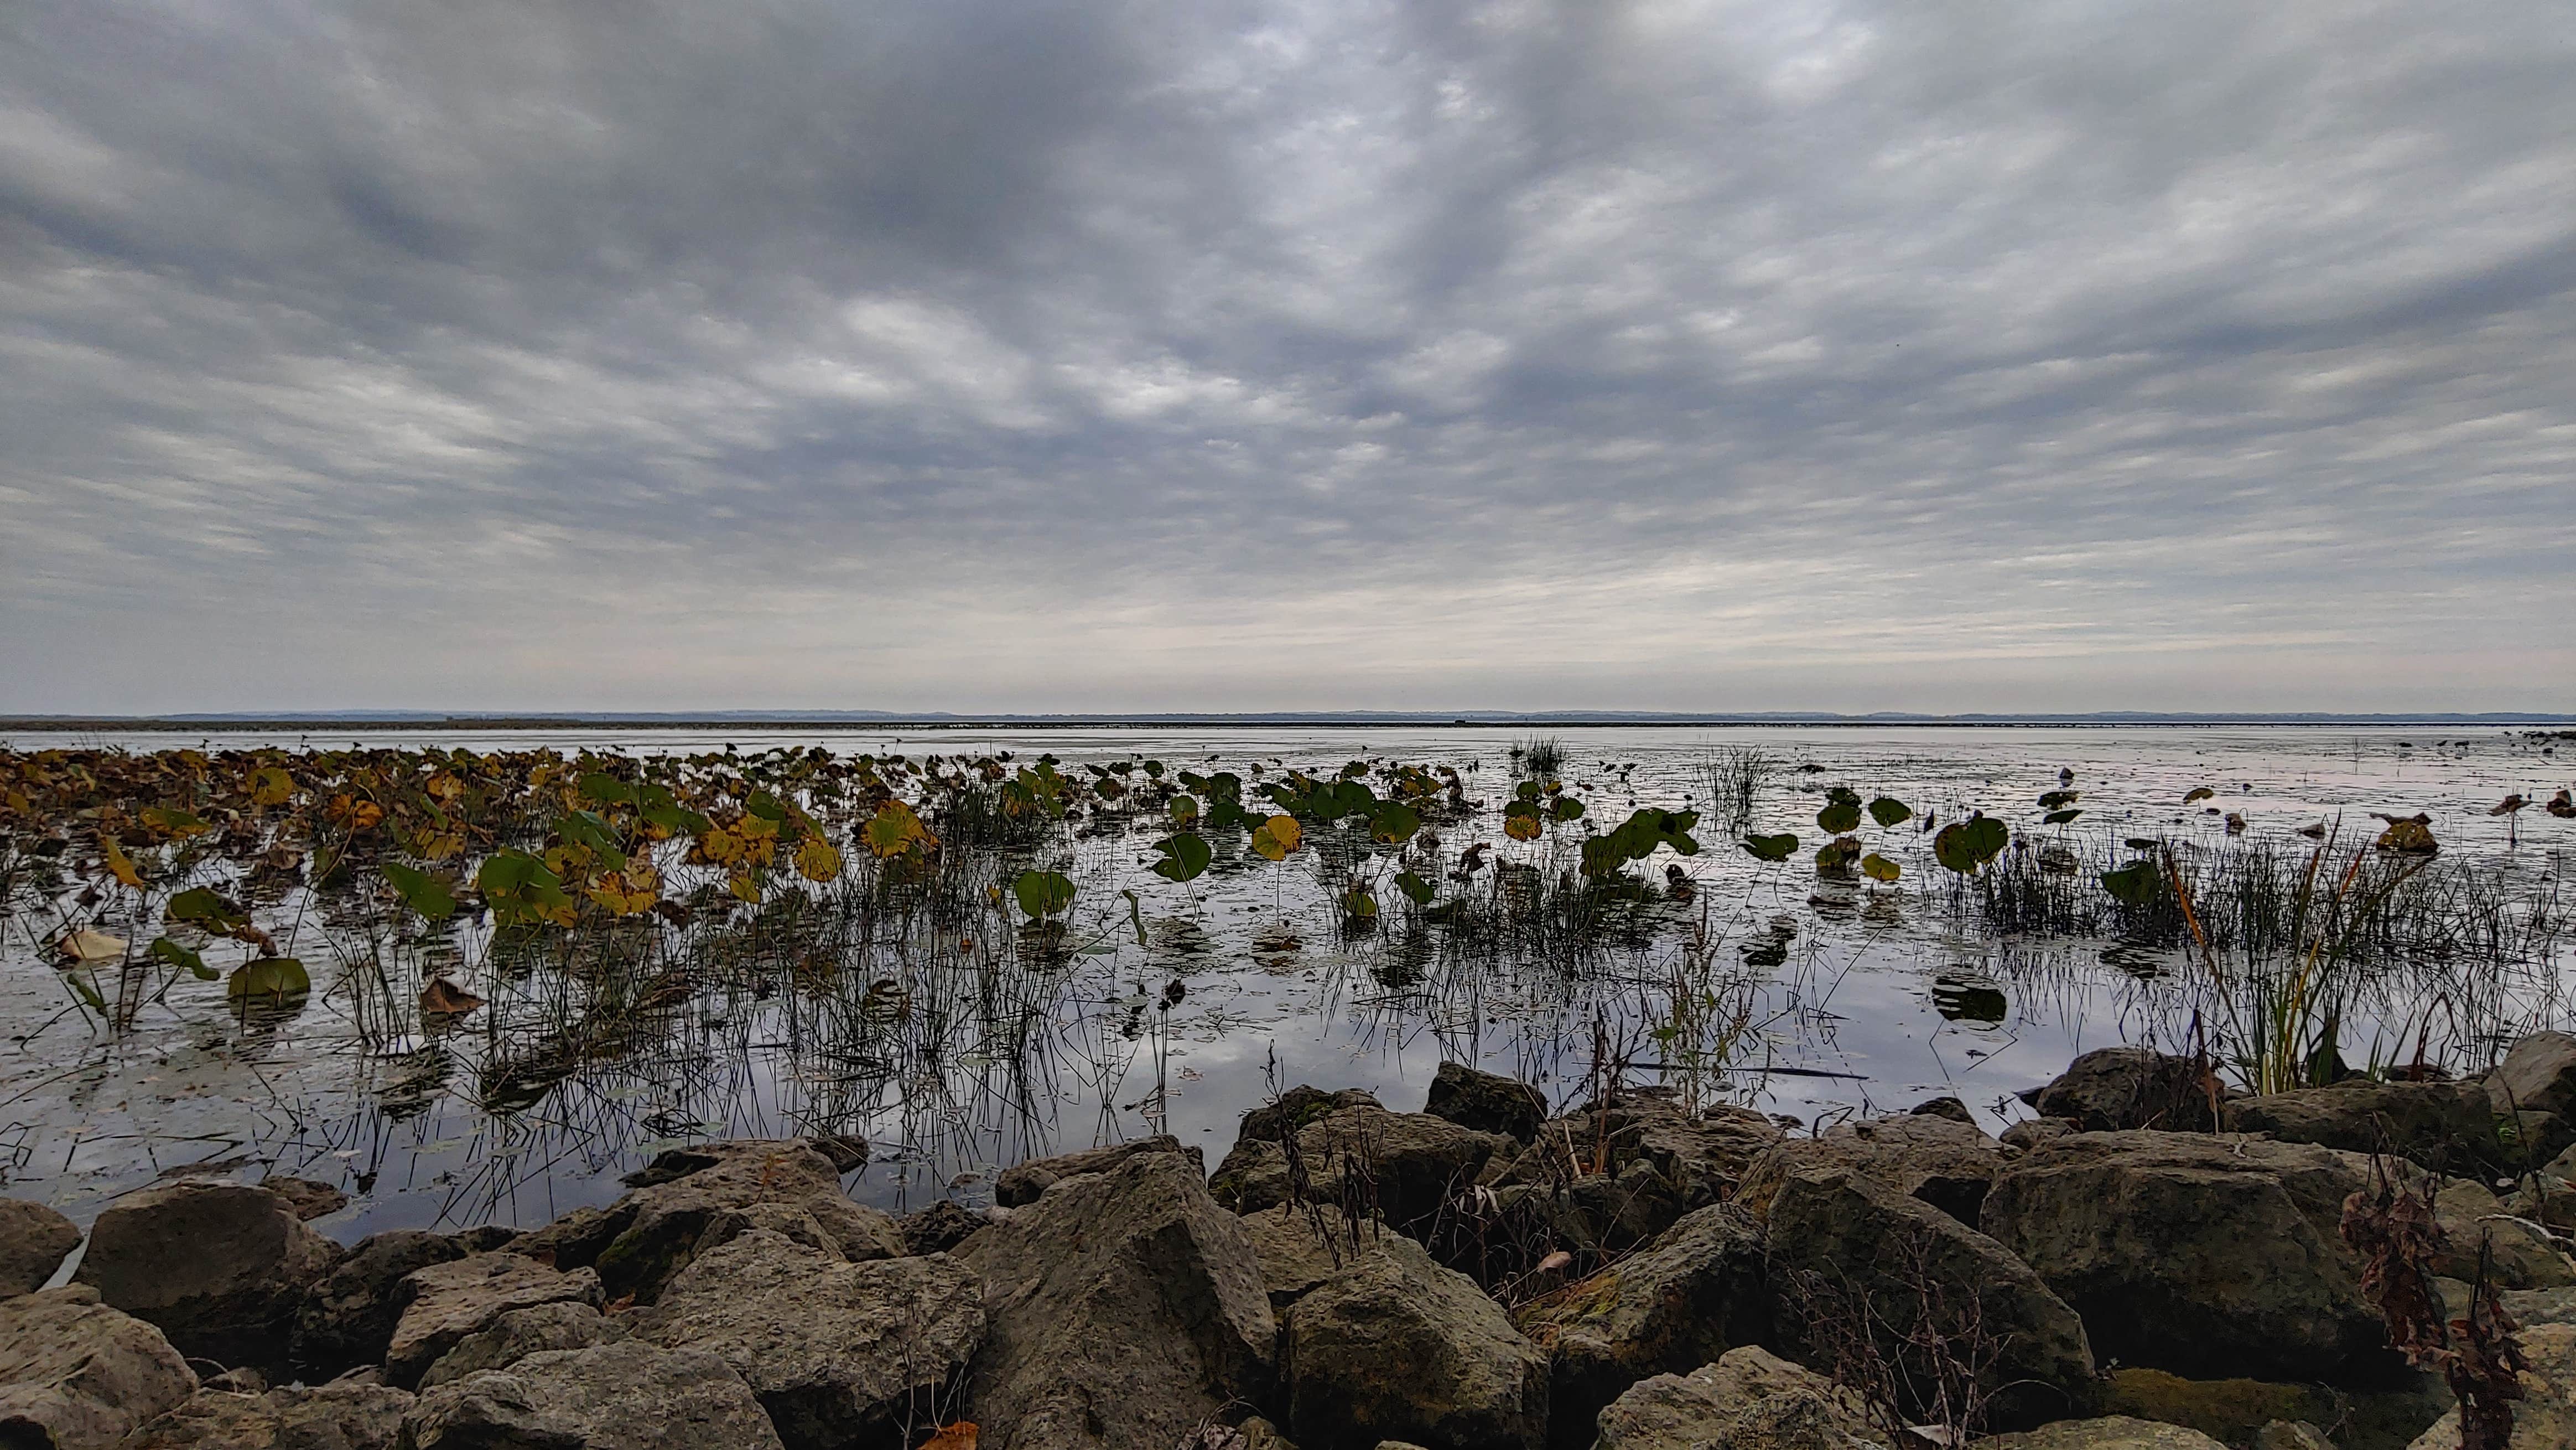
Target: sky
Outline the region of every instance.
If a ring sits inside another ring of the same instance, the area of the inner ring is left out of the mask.
[[[2576,11],[2535,4],[1538,3],[442,0],[442,4],[16,0],[0,5],[0,711],[717,709],[2570,710],[2576,698]]]

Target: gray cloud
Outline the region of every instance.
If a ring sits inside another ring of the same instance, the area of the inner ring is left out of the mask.
[[[0,709],[869,706],[930,708],[1621,706],[1647,708],[2535,707],[2575,706],[2576,108],[2566,28],[2534,6],[1302,5],[38,4],[0,20]]]

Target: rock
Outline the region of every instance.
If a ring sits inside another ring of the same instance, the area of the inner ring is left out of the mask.
[[[1303,1084],[1288,1089],[1274,1102],[1244,1113],[1239,1123],[1238,1140],[1283,1142],[1290,1131],[1300,1129],[1340,1109],[1359,1106],[1383,1107],[1373,1095],[1361,1089],[1346,1089],[1330,1092]]]
[[[243,1367],[200,1378],[200,1392],[210,1391],[257,1396],[265,1393],[272,1387],[263,1371],[251,1367]]]
[[[1971,1126],[1978,1126],[1974,1112],[1957,1096],[1943,1096],[1930,1099],[1909,1110],[1911,1115],[1940,1117]]]
[[[308,1291],[298,1308],[290,1338],[290,1363],[310,1379],[327,1379],[353,1366],[381,1361],[406,1303],[402,1283],[413,1271],[464,1257],[464,1251],[448,1236],[412,1230],[394,1230],[364,1238]]]
[[[1858,1399],[1825,1377],[1747,1345],[1687,1374],[1660,1374],[1638,1382],[1599,1412],[1597,1450],[1863,1450],[1885,1450],[1885,1445]]]
[[[929,1207],[897,1219],[897,1228],[909,1253],[916,1254],[946,1252],[955,1248],[972,1234],[986,1226],[987,1219],[953,1200],[943,1199]]]
[[[753,1229],[766,1230],[813,1249],[832,1261],[847,1261],[835,1236],[827,1232],[808,1209],[792,1205],[765,1203],[720,1210],[712,1216],[692,1251],[691,1261]],[[879,1252],[870,1257],[897,1257]]]
[[[2522,1110],[2552,1113],[2562,1120],[2576,1118],[2576,1036],[2560,1032],[2541,1032],[2519,1039],[2508,1051],[2496,1069],[2483,1080],[2494,1112],[2509,1116]]]
[[[299,1220],[308,1221],[339,1212],[349,1201],[346,1193],[334,1186],[291,1176],[269,1176],[257,1186],[283,1200]]]
[[[110,1450],[138,1426],[183,1402],[196,1388],[196,1377],[157,1327],[102,1304],[95,1287],[73,1284],[0,1300],[0,1444],[71,1450]]]
[[[604,1301],[597,1276],[585,1268],[562,1273],[521,1255],[502,1252],[475,1256],[421,1268],[404,1279],[401,1292],[407,1301],[388,1344],[385,1358],[386,1380],[399,1387],[415,1388],[425,1370],[468,1335],[487,1328],[506,1312],[548,1303],[577,1302],[597,1307]]]
[[[1108,1171],[1138,1154],[1185,1154],[1202,1177],[1206,1176],[1202,1151],[1194,1146],[1185,1147],[1171,1135],[1160,1135],[1146,1139],[1024,1162],[1004,1171],[996,1180],[996,1203],[1006,1208],[1032,1203],[1050,1186],[1065,1179]]]
[[[669,1348],[696,1347],[718,1354],[750,1385],[789,1450],[849,1450],[899,1442],[906,1427],[938,1423],[984,1333],[983,1285],[976,1273],[944,1254],[851,1264],[767,1230],[752,1230],[699,1256],[673,1280],[656,1306],[634,1315],[637,1337]]]
[[[1293,1206],[1283,1206],[1240,1217],[1258,1258],[1261,1274],[1274,1314],[1281,1313],[1304,1294],[1341,1271],[1359,1257],[1375,1251],[1383,1239],[1394,1235],[1380,1220],[1366,1221],[1354,1228],[1339,1213]]]
[[[529,1257],[563,1270],[592,1267],[600,1253],[632,1222],[632,1206],[622,1201],[614,1210],[590,1206],[579,1207],[543,1227],[518,1236],[505,1246],[506,1251]]]
[[[2390,1376],[2367,1392],[2345,1391],[2314,1383],[2273,1383],[2240,1378],[2201,1380],[2185,1379],[2160,1370],[2131,1368],[2112,1372],[2103,1412],[2185,1426],[2229,1445],[2247,1445],[2264,1425],[2278,1421],[2334,1425],[2343,1450],[2400,1450],[2451,1405],[2450,1395],[2437,1376],[2409,1369]]]
[[[866,1138],[854,1135],[815,1135],[806,1140],[831,1163],[838,1173],[848,1174],[866,1166],[871,1157],[871,1145]]]
[[[1733,1199],[1758,1217],[1767,1212],[1772,1195],[1789,1174],[1812,1168],[1850,1168],[1943,1211],[1970,1227],[1976,1227],[1986,1191],[2006,1164],[1999,1144],[1974,1125],[1935,1115],[1909,1115],[1837,1125],[1819,1137],[1786,1137],[1752,1164]]]
[[[2530,1326],[2549,1323],[2576,1324],[2576,1287],[2526,1291],[2505,1291],[2498,1296],[2503,1306],[2519,1325]],[[2444,1283],[2446,1305],[2454,1317],[2465,1315],[2468,1286],[2464,1283],[2457,1284],[2458,1298],[2452,1298],[2452,1283]]]
[[[1978,1442],[1980,1450],[2228,1450],[2223,1445],[2198,1431],[2158,1422],[2116,1416],[2097,1419],[2060,1421],[2032,1431],[2002,1435]]]
[[[410,1393],[378,1385],[336,1382],[316,1387],[292,1387],[246,1395],[205,1388],[139,1430],[119,1450],[394,1450],[403,1418],[415,1401]]]
[[[81,1242],[80,1230],[68,1219],[48,1206],[23,1199],[0,1198],[0,1299],[30,1293],[42,1287],[57,1270],[65,1257]]]
[[[2255,1433],[2250,1444],[2250,1450],[2338,1450],[2321,1429],[2309,1422],[2275,1420],[2267,1423]]]
[[[1763,1237],[1751,1215],[1733,1205],[1713,1205],[1690,1213],[1641,1252],[1526,1305],[1512,1317],[1523,1333],[1551,1356],[1551,1439],[1561,1445],[1588,1445],[1598,1413],[1637,1380],[1659,1373],[1681,1374],[1766,1337],[1772,1320]]]
[[[2484,1249],[2493,1282],[2503,1290],[2544,1290],[2576,1286],[2576,1266],[2540,1231],[2509,1216],[2496,1196],[2478,1183],[2462,1180],[2445,1185],[2432,1200],[2435,1216],[2450,1242],[2446,1252],[2434,1260],[2434,1273],[2462,1280],[2474,1279]]]
[[[781,1441],[750,1390],[719,1356],[700,1350],[668,1350],[631,1340],[579,1350],[535,1353],[504,1370],[481,1371],[423,1394],[402,1425],[403,1450],[782,1450]]]
[[[2518,1335],[2526,1366],[2518,1377],[2525,1396],[2514,1404],[2514,1428],[2506,1450],[2563,1450],[2576,1445],[2576,1325],[2550,1324],[2525,1329]],[[2413,1442],[2409,1450],[2459,1450],[2461,1439],[2459,1412],[2454,1407]]]
[[[1440,1450],[1537,1450],[1548,1432],[1548,1356],[1516,1331],[1501,1307],[1466,1276],[1437,1265],[1416,1243],[1390,1235],[1368,1254],[1301,1297],[1285,1316],[1281,1337],[1291,1434],[1311,1450],[1371,1444],[1395,1436]]]
[[[2309,1143],[2361,1153],[2390,1152],[2441,1172],[2472,1172],[2501,1161],[2494,1115],[2486,1091],[2476,1083],[2384,1081],[2358,1078],[2327,1086],[2231,1100],[2222,1109],[2223,1127],[2230,1132],[2265,1133],[2279,1141]]]
[[[1295,1137],[1309,1179],[1308,1198],[1329,1205],[1340,1202],[1349,1165],[1361,1165],[1374,1183],[1374,1209],[1401,1231],[1420,1232],[1448,1199],[1475,1184],[1486,1163],[1498,1152],[1519,1151],[1510,1138],[1470,1129],[1428,1114],[1395,1114],[1369,1104],[1339,1108],[1300,1129]],[[1278,1144],[1249,1139],[1238,1142],[1209,1185],[1218,1202],[1240,1213],[1252,1213],[1291,1201],[1286,1154]]]
[[[988,1330],[971,1369],[967,1413],[994,1447],[1174,1445],[1230,1403],[1265,1404],[1273,1381],[1274,1325],[1254,1246],[1239,1220],[1216,1206],[1190,1159],[1178,1153],[1135,1154],[1110,1171],[1069,1179],[962,1244],[954,1256],[981,1276]]]
[[[623,1320],[609,1318],[585,1302],[561,1301],[506,1311],[484,1328],[463,1337],[422,1374],[419,1387],[424,1391],[482,1370],[506,1368],[533,1353],[581,1349],[631,1338],[631,1327]]]
[[[2075,1059],[2063,1074],[2033,1095],[2032,1104],[2041,1117],[2073,1119],[2083,1132],[2150,1128],[2179,1132],[2207,1131],[2212,1125],[2209,1084],[2214,1081],[2199,1063],[2137,1047],[2114,1047],[2089,1052]]]
[[[299,1219],[289,1201],[262,1189],[231,1183],[177,1182],[148,1188],[124,1197],[99,1215],[74,1280],[97,1287],[104,1302],[157,1325],[182,1354],[223,1364],[284,1368],[294,1319],[308,1291],[336,1265],[342,1251]]]
[[[1813,1328],[1825,1324],[1877,1326],[1878,1350],[1918,1386],[1938,1382],[1922,1341],[1933,1337],[1954,1343],[1972,1333],[1995,1344],[1982,1376],[1996,1425],[2026,1425],[2091,1408],[2098,1400],[2094,1358],[2084,1320],[2004,1244],[1852,1168],[1802,1170],[1786,1179],[1772,1200],[1767,1226],[1773,1279],[1786,1321],[1794,1304],[1806,1322],[1795,1331],[1813,1357],[1830,1352]]]
[[[516,1229],[500,1225],[484,1225],[446,1235],[464,1255],[493,1252],[514,1246],[523,1235]]]
[[[906,1252],[890,1217],[848,1201],[831,1158],[807,1140],[737,1140],[666,1151],[627,1181],[640,1185],[579,1237],[586,1241],[602,1229],[615,1230],[592,1261],[607,1296],[649,1303],[694,1254],[709,1225],[720,1212],[763,1204],[786,1204],[806,1209],[852,1260],[896,1256]],[[587,1247],[558,1240],[555,1258],[562,1264],[566,1247]]]
[[[2059,1118],[2035,1118],[2009,1126],[1998,1138],[2004,1148],[2024,1152],[2030,1151],[2057,1139],[2080,1131],[2072,1120]]]
[[[1529,1143],[1546,1117],[1546,1100],[1536,1089],[1513,1078],[1487,1073],[1461,1063],[1443,1062],[1430,1086],[1424,1112],[1475,1130],[1506,1135],[1522,1143]]]
[[[2103,1358],[2187,1374],[2364,1383],[2392,1372],[2381,1317],[2358,1287],[2358,1265],[2339,1238],[2343,1200],[2364,1185],[2367,1160],[2326,1148],[2258,1139],[2144,1132],[2070,1134],[2008,1166],[1986,1197],[1983,1226],[2081,1313]]]
[[[2576,1149],[2570,1149],[2542,1167],[2523,1176],[2506,1202],[2506,1211],[2562,1231],[2576,1230]]]

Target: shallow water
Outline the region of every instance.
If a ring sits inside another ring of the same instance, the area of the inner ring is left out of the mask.
[[[2127,1040],[2182,1044],[2210,1004],[2202,974],[2178,956],[2081,936],[1988,936],[1947,909],[1948,878],[1912,824],[1861,835],[1906,868],[1895,887],[1819,881],[1808,856],[1826,786],[1891,793],[1948,821],[1977,808],[2075,848],[2146,834],[2223,845],[2223,808],[2304,856],[2298,826],[2338,821],[2345,843],[2377,832],[2369,813],[2430,814],[2447,866],[2470,865],[2525,909],[2555,901],[2576,824],[2527,809],[2513,826],[2485,811],[2510,791],[2538,800],[2576,779],[2576,745],[2491,729],[2224,727],[1683,729],[1567,728],[1564,779],[1607,822],[1636,807],[1706,803],[1705,761],[1726,746],[1751,746],[1790,763],[1765,790],[1754,829],[1799,833],[1799,856],[1764,866],[1703,824],[1699,856],[1648,861],[1649,879],[1678,864],[1697,890],[1690,905],[1658,908],[1659,936],[1561,970],[1450,961],[1386,930],[1346,939],[1307,859],[1173,885],[1145,873],[1153,831],[1083,842],[1074,937],[1088,948],[1019,994],[1024,1037],[965,1019],[924,1023],[963,1000],[880,1002],[796,990],[692,997],[649,1044],[601,1057],[512,1111],[485,1112],[478,1091],[514,1053],[512,1005],[543,985],[502,981],[466,940],[467,981],[494,1002],[448,1036],[370,1043],[329,989],[284,1020],[239,1020],[216,985],[183,981],[121,1038],[91,1029],[37,951],[34,924],[0,919],[0,1164],[9,1194],[47,1200],[84,1221],[113,1195],[179,1166],[236,1161],[244,1178],[284,1172],[341,1184],[355,1201],[321,1226],[344,1240],[390,1227],[539,1222],[620,1192],[617,1175],[676,1140],[823,1130],[865,1134],[876,1155],[850,1182],[856,1198],[892,1209],[989,1194],[992,1175],[1018,1159],[1166,1130],[1220,1158],[1240,1113],[1289,1083],[1368,1087],[1395,1109],[1415,1110],[1438,1063],[1456,1057],[1533,1078],[1558,1102],[1579,1097],[1605,1043],[1632,1077],[1661,1077],[1806,1121],[1959,1095],[1993,1128],[2024,1112],[2011,1094],[2049,1079],[2078,1051]],[[393,732],[343,737],[15,736],[7,747],[329,745],[675,751],[822,744],[841,752],[1054,755],[1067,763],[1148,757],[1209,770],[1275,761],[1329,771],[1358,758],[1457,767],[1489,804],[1508,792],[1511,730],[1394,728],[984,730]],[[2438,973],[2390,972],[2341,1025],[2348,1060],[2427,1055],[2474,1067],[2506,1031],[2566,1024],[2564,938],[2546,960],[2483,976],[2483,996]],[[1652,1034],[1670,1018],[1675,967],[1693,930],[1707,933],[1702,982],[1749,1010],[1753,1026],[1718,1075],[1687,1075]],[[2040,828],[2035,800],[2070,772],[2086,815],[2066,828]],[[327,960],[321,927],[287,950]],[[2217,798],[2185,809],[2183,793],[2203,785]]]

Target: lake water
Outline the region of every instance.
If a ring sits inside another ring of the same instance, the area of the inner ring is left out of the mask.
[[[1797,832],[1798,856],[1763,864],[1704,823],[1701,854],[1644,863],[1657,889],[1678,866],[1691,900],[1656,905],[1647,935],[1553,966],[1500,953],[1461,959],[1394,928],[1348,934],[1305,852],[1271,869],[1219,869],[1183,887],[1148,874],[1155,831],[1111,832],[1078,842],[1072,953],[1044,973],[1013,976],[1005,1011],[958,969],[873,963],[845,989],[707,990],[670,1009],[649,1041],[602,1052],[526,1099],[492,1107],[533,995],[563,986],[499,980],[466,944],[459,971],[491,1004],[450,1034],[384,1040],[360,1032],[322,967],[304,1010],[277,1021],[236,1017],[218,985],[182,981],[122,1036],[92,1026],[42,956],[39,913],[0,917],[0,1164],[9,1194],[46,1200],[84,1221],[115,1194],[192,1163],[337,1182],[355,1201],[321,1226],[344,1240],[386,1228],[538,1223],[621,1192],[617,1178],[657,1148],[693,1137],[858,1132],[874,1149],[853,1196],[893,1210],[988,1197],[992,1175],[1019,1159],[1166,1130],[1220,1158],[1243,1111],[1294,1082],[1369,1088],[1391,1108],[1414,1111],[1443,1059],[1469,1060],[1535,1080],[1559,1103],[1579,1097],[1605,1046],[1631,1077],[1664,1077],[1807,1122],[1955,1094],[1995,1129],[2024,1112],[2012,1094],[2050,1079],[2079,1051],[2129,1040],[2181,1045],[2218,1007],[2184,953],[2065,933],[1991,931],[1964,916],[1918,822],[1859,834],[1904,869],[1895,885],[1820,879],[1810,857],[1827,788],[1892,795],[1950,822],[1979,809],[2083,860],[2079,883],[2126,838],[2161,837],[2210,852],[2270,841],[2304,859],[2303,827],[2334,822],[2345,845],[2376,835],[2375,813],[2430,816],[2445,871],[2472,871],[2541,953],[2515,969],[2395,970],[2355,997],[2339,1033],[2349,1061],[2427,1056],[2476,1067],[2508,1031],[2564,1024],[2568,938],[2551,935],[2575,823],[2531,808],[2512,821],[2487,811],[2510,792],[2541,801],[2576,779],[2576,743],[2498,729],[2213,727],[2059,728],[1621,728],[1565,729],[1561,781],[1606,825],[1637,806],[1706,808],[1711,758],[1753,748],[1780,762],[1759,797],[1754,830]],[[8,749],[376,745],[657,752],[820,744],[842,752],[1051,755],[1071,765],[1148,757],[1202,772],[1264,764],[1331,772],[1354,760],[1454,766],[1489,807],[1511,792],[1513,730],[1472,728],[390,732],[318,737],[15,736]],[[1737,1028],[1719,1071],[1689,1074],[1669,1035],[1678,992]],[[2043,827],[2038,796],[2080,791],[2080,819]],[[319,924],[286,949],[327,964],[332,940]],[[1445,841],[1448,862],[1499,824],[1491,814]]]

